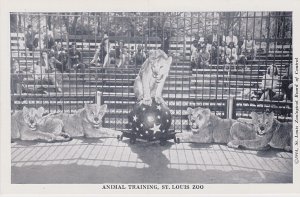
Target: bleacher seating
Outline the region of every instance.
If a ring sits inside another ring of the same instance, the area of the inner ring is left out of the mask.
[[[292,54],[292,49],[290,45],[282,45],[270,46],[270,50],[269,54],[258,54],[256,59],[247,65],[248,69],[242,66],[237,70],[230,70],[230,75],[228,75],[228,70],[222,65],[212,65],[208,68],[202,69],[192,69],[189,62],[190,44],[189,40],[186,45],[185,55],[183,55],[183,43],[179,43],[171,42],[170,53],[184,58],[175,58],[171,67],[170,73],[163,91],[163,96],[169,105],[174,120],[173,125],[175,129],[182,130],[186,129],[188,123],[185,110],[189,106],[197,106],[208,107],[217,114],[225,117],[226,101],[229,96],[236,96],[236,117],[248,117],[251,110],[258,110],[263,111],[268,108],[276,108],[277,118],[286,120],[286,116],[290,116],[291,108],[291,103],[283,101],[267,101],[265,102],[241,98],[240,94],[245,88],[257,89],[258,84],[262,79],[268,65],[272,63],[277,64],[280,70],[280,75],[284,75],[284,65],[291,62]],[[114,127],[118,129],[126,129],[127,119],[128,112],[131,110],[135,102],[133,87],[134,80],[139,70],[135,65],[128,65],[128,68],[116,68],[112,65],[107,68],[105,73],[101,72],[101,69],[91,66],[86,69],[84,77],[80,77],[73,71],[70,73],[63,73],[62,93],[55,92],[54,85],[38,84],[33,75],[28,72],[23,81],[25,86],[30,89],[35,89],[43,86],[48,94],[30,93],[13,93],[12,100],[16,107],[20,109],[24,105],[32,106],[36,107],[41,105],[50,111],[62,110],[71,113],[75,110],[84,106],[84,103],[90,103],[94,102],[95,91],[102,91],[102,102],[108,104],[108,110],[104,121],[107,126]],[[24,46],[24,35],[12,33],[11,51],[12,57],[16,58],[20,63],[21,70],[30,68],[39,58],[39,51],[29,52]],[[88,64],[92,58],[96,49],[97,43],[85,42],[77,42],[77,48],[83,53],[83,62]],[[150,43],[147,49],[158,48],[160,44]],[[128,44],[130,50],[134,51],[138,43]],[[278,86],[277,91],[280,91]]]

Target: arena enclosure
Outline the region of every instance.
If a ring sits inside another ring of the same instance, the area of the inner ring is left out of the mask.
[[[107,104],[108,108],[102,123],[107,127],[123,131],[128,129],[128,115],[136,102],[133,86],[135,80],[142,65],[147,58],[150,50],[160,49],[173,59],[169,73],[163,89],[163,97],[171,110],[172,118],[172,128],[179,132],[187,130],[188,121],[186,107],[202,107],[209,108],[216,114],[224,118],[248,117],[252,111],[261,112],[274,112],[278,121],[291,121],[292,117],[292,35],[292,12],[148,12],[120,12],[78,13],[62,12],[60,13],[11,13],[10,17],[11,23],[10,31],[11,43],[10,49],[11,59],[11,111],[20,110],[23,106],[32,107],[38,107],[42,106],[49,112],[56,112],[60,111],[72,113],[83,107],[85,103],[93,103],[98,102]]]

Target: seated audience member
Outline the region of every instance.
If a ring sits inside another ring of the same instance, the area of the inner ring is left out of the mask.
[[[262,35],[262,37],[261,41],[259,45],[259,49],[258,47],[257,52],[262,53],[267,53],[267,43],[264,35]]]
[[[81,61],[81,54],[79,50],[77,49],[76,48],[76,43],[72,43],[72,47],[69,51],[69,60],[70,68],[74,68],[76,71],[76,73],[79,69],[79,72],[84,73],[85,71],[85,66]]]
[[[251,36],[248,35],[246,40],[244,41],[244,45],[242,46],[243,52],[243,54],[246,58],[246,60],[255,60],[256,54],[256,47],[255,40],[253,40]]]
[[[245,38],[243,37],[239,37],[237,45],[237,55],[239,55],[239,57],[242,53],[242,49],[244,42]]]
[[[118,64],[117,62],[117,66],[119,69],[122,65],[122,68],[125,64],[128,57],[128,51],[127,47],[124,46],[124,42],[121,40],[120,39],[118,46],[116,48],[116,57]]]
[[[198,68],[205,68],[209,66],[210,57],[210,53],[208,52],[205,43],[203,46],[202,45],[199,53],[198,64]]]
[[[288,65],[287,66],[286,71],[283,77],[282,78],[282,83],[281,88],[283,95],[284,93],[284,97],[283,99],[288,101],[292,101],[293,99],[293,94],[292,96],[293,88],[293,79],[292,64]]]
[[[206,49],[210,54],[212,49],[212,44],[209,43],[209,39],[206,37],[204,37],[203,42],[206,47]]]
[[[27,27],[27,31],[25,35],[25,44],[27,48],[28,48],[30,52],[31,51],[36,50],[34,49],[38,47],[38,43],[39,39],[38,40],[38,35],[34,30],[33,32],[33,28],[32,25],[28,25]]]
[[[137,51],[134,55],[134,61],[136,65],[142,65],[146,59],[146,55],[144,51],[143,52],[143,48],[142,45],[138,45],[137,47]]]
[[[218,47],[219,47],[217,43],[218,42],[214,42],[212,43],[211,52],[211,63],[213,64],[217,64],[218,62],[218,54],[219,56],[218,52],[219,54]]]
[[[50,85],[55,85],[55,88],[57,92],[61,92],[62,91],[61,87],[62,83],[62,77],[61,73],[57,70],[55,68],[55,63],[58,63],[54,56],[50,58],[46,50],[43,50],[40,55],[40,59],[33,68],[33,71],[35,75],[35,79],[42,81],[40,82],[45,82],[49,84]]]
[[[234,46],[237,46],[238,41],[237,36],[234,36],[232,31],[229,31],[228,36],[225,37],[225,41],[227,46],[232,42],[233,42]]]
[[[227,64],[236,64],[237,60],[237,51],[235,47],[234,42],[230,42],[228,46],[226,47],[225,54],[225,59]]]
[[[61,72],[69,71],[67,67],[68,61],[68,56],[64,48],[63,47],[61,42],[57,42],[59,43],[56,43],[51,51],[52,51],[53,55],[60,63],[61,64],[56,64],[56,68]]]
[[[260,86],[262,93],[261,97],[260,98],[261,102],[263,100],[273,100],[273,98],[276,94],[275,89],[277,87],[278,83],[278,69],[276,65],[272,65],[268,67],[267,70],[266,74],[263,76],[262,81],[260,85]]]
[[[226,44],[226,42],[224,41],[222,41],[220,46],[219,47],[219,58],[218,56],[219,60],[219,64],[225,64],[226,62],[226,47],[227,49]]]

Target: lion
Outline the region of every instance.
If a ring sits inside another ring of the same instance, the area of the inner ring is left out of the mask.
[[[211,113],[209,109],[200,108],[200,107],[193,109],[189,107],[187,110],[190,126],[192,132],[186,132],[179,134],[177,134],[181,142],[208,143],[214,143],[227,144],[231,148],[243,148],[251,150],[266,150],[271,147],[281,149],[288,151],[292,151],[292,123],[281,123],[274,118],[274,113],[266,114],[267,113],[259,114],[252,112],[250,115],[253,119],[246,119],[240,118],[236,120],[230,119],[223,119]]]
[[[112,137],[118,137],[116,136],[123,134],[119,131],[118,131],[107,128],[102,127],[102,119],[105,114],[107,109],[107,105],[105,104],[101,105],[95,104],[85,104],[84,108],[80,109],[75,113],[74,114],[62,113],[55,115],[55,117],[60,119],[63,123],[63,130],[68,133],[72,137],[84,137],[91,138]]]
[[[142,65],[138,75],[135,80],[134,85],[134,92],[137,99],[141,104],[150,105],[152,104],[152,99],[153,97],[158,104],[165,103],[164,99],[162,97],[162,92],[164,84],[169,72],[172,61],[172,57],[168,57],[162,50],[151,50],[149,53],[149,57]]]
[[[39,140],[48,142],[61,141],[67,141],[71,140],[70,136],[66,133],[62,131],[63,123],[62,121],[56,118],[51,114],[44,116],[45,110],[42,106],[37,109],[35,108],[28,108],[24,105],[23,110],[14,112],[11,117],[11,137],[12,141],[17,139],[34,141],[32,140]]]
[[[187,109],[188,118],[190,126],[192,132],[186,132],[177,134],[181,142],[185,142],[206,143],[216,143],[227,144],[231,139],[230,131],[231,127],[236,121],[232,119],[222,119],[215,115],[211,113],[210,109],[200,107],[193,109],[189,107]]]
[[[231,133],[238,133],[242,128],[246,132],[252,133],[250,139],[239,139],[235,138],[227,144],[232,148],[243,148],[253,150],[263,150],[267,149],[271,147],[273,148],[280,149],[290,152],[292,152],[293,146],[293,136],[292,127],[293,127],[291,122],[286,122],[282,123],[275,119],[273,111],[269,114],[265,113],[259,114],[253,112],[251,113],[252,121],[252,126],[250,127],[244,124],[238,122],[232,125]]]

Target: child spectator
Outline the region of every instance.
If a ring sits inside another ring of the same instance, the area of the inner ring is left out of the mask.
[[[201,48],[199,55],[198,62],[198,67],[201,68],[205,68],[209,66],[210,54],[207,50],[206,45],[203,45]]]
[[[225,55],[226,63],[229,64],[235,64],[237,60],[237,50],[236,50],[234,42],[230,42],[228,46],[226,48]]]
[[[28,25],[27,27],[27,31],[25,35],[25,42],[26,46],[29,50],[30,51],[36,50],[34,49],[38,47],[38,36],[36,32],[32,30],[34,29],[33,28],[32,25]]]
[[[237,46],[238,41],[237,36],[234,36],[232,31],[229,31],[228,36],[225,37],[225,41],[227,46],[232,42],[233,42],[234,46]]]
[[[278,83],[278,70],[277,66],[273,65],[272,65],[270,66],[269,66],[266,73],[263,77],[262,81],[260,85],[260,87],[262,91],[262,95],[260,98],[261,101],[266,100],[272,100],[275,95],[276,95],[275,88],[277,87]]]

